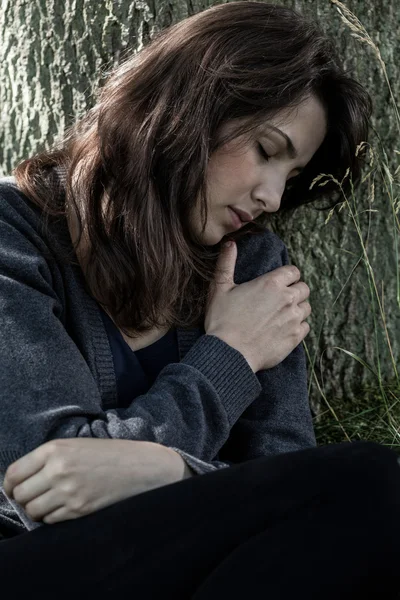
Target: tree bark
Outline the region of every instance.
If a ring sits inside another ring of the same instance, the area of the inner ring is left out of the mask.
[[[101,74],[106,75],[130,49],[140,50],[157,31],[213,4],[209,1],[135,1],[128,0],[89,2],[82,0],[38,0],[2,0],[0,19],[0,95],[1,117],[0,142],[0,175],[8,175],[19,161],[47,147],[63,134],[65,128],[95,104],[97,86],[103,84]],[[362,260],[362,246],[348,207],[337,210],[325,226],[328,211],[318,212],[315,206],[305,206],[290,215],[271,214],[270,227],[286,242],[293,263],[297,265],[311,290],[310,301],[313,311],[309,320],[311,331],[304,341],[310,358],[309,367],[310,395],[315,407],[322,398],[313,373],[312,366],[326,396],[353,398],[362,387],[378,384],[376,377],[356,360],[335,347],[343,348],[357,355],[376,370],[379,359],[382,380],[389,384],[395,373],[378,308],[373,309],[366,267]],[[395,363],[399,366],[400,324],[400,300],[396,299],[398,283],[396,277],[400,268],[397,256],[399,230],[395,236],[395,217],[382,181],[377,179],[373,204],[370,198],[371,190],[366,182],[359,189],[352,209],[359,213],[360,226],[380,295],[383,285],[387,328]],[[335,38],[348,70],[354,73],[367,87],[375,102],[373,124],[380,136],[393,172],[398,158],[396,154],[398,130],[382,70],[372,48],[354,39],[330,0],[274,0],[279,4],[290,6],[318,18],[326,32]],[[366,3],[362,0],[348,0],[345,5],[356,14],[379,47],[385,62],[395,97],[399,98],[400,79],[396,76],[400,46],[400,11],[395,0],[383,0]],[[372,142],[377,149],[376,137]],[[374,316],[377,321],[375,335]],[[362,212],[370,209],[378,212]]]

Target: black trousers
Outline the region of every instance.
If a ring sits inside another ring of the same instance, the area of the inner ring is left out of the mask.
[[[340,444],[248,461],[223,470],[185,480],[129,498],[81,518],[48,525],[0,542],[0,588],[8,597],[23,598],[98,598],[223,600],[233,598],[280,600],[309,599],[328,600],[400,598],[400,470],[397,454],[375,443],[358,442],[350,444]]]

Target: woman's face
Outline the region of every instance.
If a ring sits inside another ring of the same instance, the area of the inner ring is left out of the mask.
[[[316,97],[310,97],[295,109],[284,109],[262,127],[257,130],[259,134],[243,147],[244,136],[240,136],[221,147],[211,155],[207,169],[208,216],[205,231],[201,233],[200,203],[197,205],[191,220],[192,227],[200,243],[204,245],[213,245],[219,243],[224,236],[241,228],[244,224],[231,209],[243,211],[241,218],[256,218],[264,211],[269,213],[278,211],[287,180],[296,177],[307,164],[322,143],[326,134],[327,124],[324,107]],[[232,122],[228,122],[220,129],[223,135],[232,129]]]

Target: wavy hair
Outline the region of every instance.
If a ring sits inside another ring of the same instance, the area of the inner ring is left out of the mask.
[[[344,71],[333,44],[314,21],[287,7],[252,1],[237,1],[211,7],[161,31],[139,52],[126,57],[109,75],[97,94],[96,103],[81,119],[68,128],[61,141],[21,162],[13,171],[18,187],[48,215],[67,215],[68,206],[76,211],[81,234],[85,233],[88,241],[84,270],[86,283],[91,294],[112,316],[116,324],[131,337],[159,326],[189,327],[201,324],[210,283],[213,279],[219,246],[204,247],[191,232],[189,219],[196,203],[200,201],[203,229],[207,218],[206,174],[209,157],[219,147],[240,135],[252,135],[281,109],[298,106],[305,98],[315,94],[326,108],[328,131],[322,145],[304,170],[284,192],[280,213],[337,193],[337,187],[332,183],[310,190],[310,183],[321,171],[341,180],[349,168],[349,175],[344,185],[345,191],[351,177],[354,186],[360,180],[362,153],[356,154],[357,145],[366,140],[372,101],[365,89]],[[52,173],[55,166],[66,172],[64,200],[61,204],[52,190]],[[264,214],[240,230],[229,235],[230,239],[263,232],[268,214]],[[218,134],[221,126],[230,120],[236,127],[223,139]]]

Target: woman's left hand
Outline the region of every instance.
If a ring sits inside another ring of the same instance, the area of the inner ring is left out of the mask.
[[[128,497],[175,482],[190,476],[190,471],[179,454],[171,449],[153,442],[112,439],[84,438],[62,438],[45,443],[11,464],[5,473],[4,488],[6,494],[20,504],[31,519],[49,524],[82,517]]]

